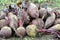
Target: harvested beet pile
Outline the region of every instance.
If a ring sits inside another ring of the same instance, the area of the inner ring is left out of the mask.
[[[35,36],[39,35],[39,33],[50,35],[48,34],[56,34],[53,36],[60,38],[60,10],[58,8],[54,9],[51,8],[50,10],[48,6],[47,8],[40,7],[40,9],[38,9],[38,7],[33,3],[28,0],[25,1],[16,3],[18,4],[17,5],[15,4],[10,4],[8,8],[7,9],[0,12],[0,30],[1,28],[0,32],[0,36],[5,37],[10,37],[14,34],[16,36],[21,37],[25,37],[27,35],[33,37],[37,37]]]

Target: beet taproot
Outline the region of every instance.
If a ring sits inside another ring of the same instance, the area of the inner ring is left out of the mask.
[[[46,19],[47,17],[47,10],[45,8],[41,8],[40,7],[39,14],[42,19]]]
[[[3,19],[1,19],[0,22],[0,28],[1,28],[8,25],[8,24],[7,20]]]
[[[10,37],[12,35],[12,31],[10,27],[7,26],[3,26],[5,27],[1,28],[0,32],[0,36],[3,37]]]
[[[54,22],[55,21],[55,17],[56,17],[54,13],[49,14],[52,15],[48,17],[45,22],[45,28],[49,28]]]
[[[30,37],[35,37],[37,33],[36,30],[37,29],[36,25],[29,25],[26,27],[26,31],[27,35],[32,36]]]
[[[16,35],[18,36],[22,36],[23,38],[26,34],[26,32],[25,28],[20,26],[19,29],[18,27],[16,33],[17,31]]]
[[[38,19],[33,20],[32,23],[32,24],[36,25],[38,29],[40,29],[44,28],[44,21],[43,20],[38,18]]]

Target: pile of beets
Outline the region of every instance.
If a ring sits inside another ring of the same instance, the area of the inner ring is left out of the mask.
[[[20,2],[19,2],[16,4],[10,4],[8,8],[4,10],[1,10],[0,13],[0,37],[10,37],[14,35],[18,36],[19,37],[23,37],[27,35],[33,37],[37,36],[38,34],[39,33],[44,32],[42,33],[50,34],[54,34],[58,37],[60,37],[60,9],[58,8],[51,8],[47,6],[46,8],[44,7],[45,8],[41,7],[40,8],[36,6],[37,5],[27,0],[26,1]]]

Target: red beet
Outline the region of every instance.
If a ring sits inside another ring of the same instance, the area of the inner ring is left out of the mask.
[[[19,29],[18,27],[16,33],[17,31],[16,35],[18,36],[20,36],[24,37],[26,33],[25,30],[25,28],[20,26]]]
[[[44,28],[44,21],[41,19],[36,19],[32,21],[32,24],[36,25],[38,29],[40,29]]]
[[[16,15],[14,15],[11,11],[9,14],[8,12],[8,17],[9,21],[8,19],[9,23],[9,26],[15,31],[16,28],[18,28],[18,19]]]
[[[45,28],[48,28],[54,23],[55,19],[55,14],[54,13],[50,13],[51,17],[50,15],[46,20],[45,24]]]
[[[28,12],[31,17],[34,18],[38,18],[39,17],[39,13],[38,9],[36,5],[32,3],[30,3],[28,8]]]
[[[10,37],[12,35],[12,31],[10,27],[6,26],[5,25],[2,29],[1,27],[0,36],[3,37]]]
[[[39,11],[39,14],[42,19],[46,19],[47,15],[47,10],[45,8],[41,8]]]

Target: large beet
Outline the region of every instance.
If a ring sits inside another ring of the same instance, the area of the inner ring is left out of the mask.
[[[16,33],[17,31],[16,35],[18,36],[20,36],[24,37],[26,33],[25,28],[20,26],[19,29],[18,27]]]
[[[47,10],[45,8],[41,8],[39,11],[40,16],[42,19],[46,19],[47,15]]]
[[[18,26],[18,19],[16,15],[14,15],[11,11],[9,14],[8,12],[8,17],[9,21],[8,19],[9,23],[9,26],[13,29],[17,28]]]
[[[36,31],[37,28],[36,25],[28,25],[26,28],[26,32],[29,36],[34,37],[35,37],[37,32]]]
[[[32,3],[30,3],[28,8],[28,12],[31,17],[34,18],[38,18],[39,17],[39,13],[38,9],[36,5]]]
[[[41,19],[36,19],[32,21],[32,24],[36,25],[38,29],[40,29],[44,28],[44,21]]]
[[[4,19],[6,15],[7,14],[3,11],[0,11],[0,19]]]
[[[60,24],[60,18],[57,18],[54,23],[56,26],[56,24]]]
[[[1,27],[0,36],[3,37],[10,37],[12,33],[12,31],[10,27],[6,26],[5,25],[2,29]]]
[[[52,16],[49,16],[46,20],[45,24],[45,28],[48,28],[54,23],[55,19],[55,14],[53,13],[49,14]]]
[[[1,28],[8,25],[8,24],[7,20],[3,19],[1,19],[0,22],[0,28]]]

